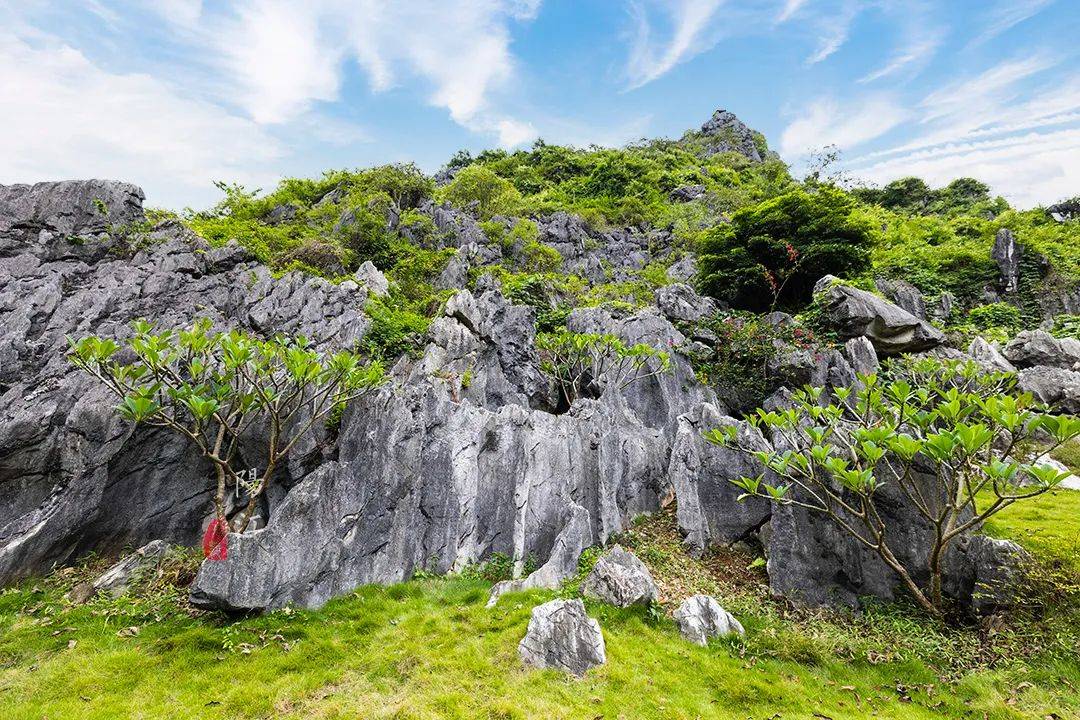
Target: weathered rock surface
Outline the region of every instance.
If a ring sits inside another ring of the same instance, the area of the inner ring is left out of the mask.
[[[815,297],[820,293],[828,324],[844,339],[864,336],[869,340],[880,355],[890,355],[927,350],[943,343],[946,337],[941,332],[926,322],[897,306],[873,294],[842,283],[832,276],[827,276],[818,281],[815,287]]]
[[[978,614],[985,614],[1013,606],[1021,589],[1025,564],[1030,560],[1029,554],[1013,541],[996,539],[981,535],[973,535],[959,540],[948,560],[952,594],[957,597],[968,598],[971,609]]]
[[[1021,370],[1018,374],[1018,383],[1020,390],[1031,393],[1040,402],[1045,403],[1061,412],[1072,414],[1080,414],[1080,372],[1045,366],[1037,366]]]
[[[705,440],[703,433],[714,428],[733,425],[739,427],[739,440],[743,446],[767,451],[771,447],[756,429],[723,414],[714,405],[705,403],[679,417],[678,429],[672,450],[669,474],[675,490],[678,523],[685,537],[684,543],[693,554],[700,554],[712,544],[729,544],[746,536],[767,521],[772,510],[766,501],[754,498],[741,503],[736,500],[743,492],[729,481],[744,476],[756,476],[763,471],[757,459],[739,450],[716,445]]]
[[[733,634],[742,635],[746,633],[741,623],[723,608],[719,604],[713,597],[704,595],[695,595],[683,601],[673,614],[682,635],[686,640],[701,646],[706,646],[710,638],[723,637]]]
[[[728,478],[756,472],[749,458],[705,443],[700,432],[732,421],[686,359],[694,344],[674,327],[670,318],[690,320],[713,307],[686,286],[666,290],[661,305],[627,316],[601,308],[577,309],[567,323],[574,331],[612,333],[629,343],[644,342],[671,353],[671,371],[561,407],[550,381],[538,368],[533,309],[507,302],[490,276],[452,297],[430,327],[424,353],[396,363],[389,384],[347,408],[335,440],[320,430],[298,446],[257,511],[266,527],[230,538],[228,560],[203,563],[192,592],[197,604],[228,609],[316,606],[363,583],[401,581],[419,569],[445,573],[502,552],[514,559],[516,579],[502,589],[554,586],[575,572],[582,549],[607,542],[639,514],[656,511],[677,495],[680,524],[693,550],[738,539],[768,523],[770,570],[776,592],[809,602],[848,601],[860,594],[892,595],[894,579],[821,522],[755,503],[738,504]],[[148,228],[141,213],[141,190],[121,183],[85,182],[0,187],[0,584],[68,562],[91,550],[107,553],[155,540],[192,545],[211,512],[209,469],[184,441],[167,432],[132,428],[113,411],[114,401],[97,382],[83,376],[64,359],[65,335],[126,335],[131,319],[148,318],[162,327],[178,327],[205,315],[219,328],[238,327],[262,334],[304,334],[321,347],[351,346],[370,325],[362,310],[370,292],[385,292],[385,278],[373,267],[338,285],[294,272],[276,279],[235,243],[214,249],[173,221]],[[871,307],[853,326],[845,352],[787,353],[776,369],[791,378],[838,386],[853,383],[855,367],[870,367],[882,355],[937,341],[917,319],[873,295],[842,300]],[[671,251],[668,231],[596,233],[573,216],[555,214],[540,221],[543,237],[560,247],[566,268],[618,279]],[[470,270],[502,256],[467,211],[426,203],[437,232],[423,241],[439,247],[457,247],[460,263],[446,275],[446,288],[466,284]],[[1080,375],[1057,366],[1023,369],[1021,382],[1080,407]],[[904,547],[914,546],[923,530],[896,507]],[[245,466],[265,464],[257,432],[240,449]],[[529,557],[541,563],[537,572],[521,578]],[[692,274],[693,255],[675,266]]]
[[[617,545],[600,557],[582,584],[581,590],[584,595],[618,607],[628,607],[634,605],[647,605],[657,599],[659,591],[647,567],[635,555]]]
[[[0,583],[46,570],[93,549],[106,554],[157,539],[189,545],[196,541],[210,509],[208,470],[184,441],[165,431],[133,427],[120,419],[105,388],[67,363],[65,336],[126,335],[130,320],[148,318],[167,328],[188,324],[195,316],[209,316],[218,327],[239,326],[266,333],[306,334],[318,343],[347,345],[361,336],[368,322],[359,309],[363,298],[358,291],[295,273],[276,280],[237,246],[211,248],[173,222],[139,233],[147,248],[126,256],[128,235],[115,229],[141,222],[141,190],[120,182],[87,181],[0,188],[6,212],[1,212],[0,251]],[[304,472],[304,456],[299,452],[280,478],[283,488]],[[258,454],[244,452],[245,462],[258,463]]]
[[[1005,346],[1004,355],[1012,364],[1019,368],[1029,368],[1037,366],[1044,366],[1069,370],[1080,369],[1080,340],[1073,338],[1056,338],[1042,330],[1027,330],[1021,332]]]
[[[698,322],[703,318],[716,312],[718,308],[716,301],[710,298],[700,296],[688,285],[680,283],[674,283],[657,289],[655,296],[655,302],[661,313],[671,321]]]
[[[822,515],[793,505],[779,505],[774,508],[769,527],[767,551],[770,587],[775,595],[809,606],[844,605],[857,606],[862,595],[890,599],[904,596],[906,592],[898,576],[871,550],[860,544]],[[890,484],[884,484],[875,495],[875,505],[886,526],[886,539],[899,561],[913,572],[914,581],[925,587],[928,582],[927,572],[918,570],[928,567],[928,555],[934,528],[903,498],[903,494]],[[995,558],[967,552],[968,541],[975,547],[988,540],[974,534],[950,545],[945,554],[943,589],[947,595],[975,608],[971,592],[975,576],[989,577]],[[929,472],[916,470],[911,481],[918,484],[924,497],[932,498],[938,484]]]
[[[990,343],[981,337],[975,337],[968,347],[968,355],[984,369],[994,372],[1015,372],[1016,368],[998,349],[995,345]]]
[[[913,285],[902,279],[888,279],[878,278],[875,283],[879,292],[902,309],[922,320],[928,320],[928,312],[925,299],[919,290]]]
[[[848,339],[845,344],[842,353],[856,375],[867,375],[875,373],[879,370],[880,364],[872,343],[864,336]]]
[[[656,510],[669,491],[666,474],[669,445],[661,429],[645,426],[615,392],[598,401],[580,400],[564,415],[529,409],[530,402],[543,403],[543,389],[532,355],[532,325],[523,321],[530,309],[510,305],[494,290],[476,298],[464,291],[447,303],[447,316],[432,323],[432,344],[414,367],[402,369],[398,383],[346,412],[339,435],[339,461],[326,464],[290,491],[264,530],[230,538],[228,561],[204,564],[192,591],[198,604],[238,609],[276,607],[289,603],[314,606],[364,583],[401,581],[420,568],[443,573],[500,552],[514,558],[519,570],[530,555],[543,564],[529,586],[553,585],[574,572],[581,551],[623,530],[635,515]],[[461,388],[459,377],[466,367],[474,373],[469,388]]]
[[[734,114],[726,110],[718,109],[707,122],[701,126],[698,136],[706,144],[702,154],[706,157],[725,152],[737,152],[752,162],[762,162],[763,158],[756,144],[753,131]]]
[[[598,622],[587,616],[583,603],[579,600],[554,600],[533,608],[526,634],[518,646],[519,657],[526,666],[541,669],[556,669],[581,678],[589,669],[606,663],[605,643]]]
[[[169,545],[162,540],[155,540],[145,545],[129,555],[113,566],[93,582],[93,588],[95,592],[106,592],[115,597],[122,595],[128,588],[131,581],[140,574],[157,567],[169,550]]]
[[[1019,288],[1019,277],[1022,248],[1017,242],[1015,236],[1010,230],[1003,228],[997,231],[991,253],[991,257],[998,266],[1001,277],[1001,285],[1006,293],[1016,293]]]

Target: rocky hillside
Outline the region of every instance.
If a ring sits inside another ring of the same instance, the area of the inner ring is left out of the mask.
[[[816,178],[797,183],[759,135],[722,110],[679,141],[656,141],[618,150],[583,151],[539,144],[529,152],[458,155],[433,179],[405,166],[330,173],[320,180],[289,180],[264,198],[231,185],[218,208],[185,215],[144,211],[142,191],[132,185],[97,180],[0,186],[0,583],[47,571],[92,551],[111,553],[155,540],[194,545],[211,519],[209,469],[182,437],[122,421],[103,387],[68,364],[65,338],[92,334],[125,337],[132,319],[178,328],[200,317],[262,335],[306,335],[319,347],[359,348],[391,365],[390,383],[347,409],[338,426],[318,429],[291,457],[263,502],[252,530],[231,537],[228,561],[204,563],[191,595],[202,606],[237,609],[315,606],[364,584],[396,582],[421,571],[446,574],[501,553],[513,559],[518,587],[552,587],[575,572],[582,552],[626,530],[635,517],[676,503],[679,528],[693,552],[745,540],[764,548],[772,593],[805,604],[853,604],[863,595],[891,598],[901,592],[897,578],[876,555],[799,508],[736,501],[740,491],[727,480],[763,471],[754,455],[705,442],[704,430],[734,425],[745,443],[767,450],[770,440],[742,418],[755,407],[782,408],[796,386],[851,387],[886,358],[915,354],[973,361],[990,371],[1019,371],[1020,387],[1064,412],[1080,412],[1080,299],[1080,225],[1040,211],[1017,212],[969,182],[936,191],[905,186],[841,191]],[[827,200],[864,246],[864,263],[834,268],[792,234],[790,266],[738,280],[772,312],[748,312],[717,278],[738,253],[715,250],[772,212]],[[568,405],[543,369],[536,334],[557,329],[612,335],[669,352],[671,369],[622,388],[600,388]],[[993,584],[1018,555],[1013,544],[972,533],[947,556],[947,593],[966,604],[995,604],[1003,598],[972,599],[974,586]],[[910,561],[925,553],[930,526],[886,488],[881,505]],[[241,449],[245,466],[266,464],[254,436]],[[802,295],[791,289],[814,268]]]

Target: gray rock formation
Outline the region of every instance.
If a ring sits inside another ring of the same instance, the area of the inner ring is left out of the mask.
[[[385,275],[370,261],[365,261],[354,273],[355,281],[369,293],[378,297],[385,297],[389,291],[389,282]]]
[[[673,189],[670,194],[670,198],[677,202],[691,202],[702,198],[706,192],[705,186],[701,185],[683,185]]]
[[[880,278],[875,281],[877,289],[887,298],[901,308],[921,320],[928,320],[928,311],[925,299],[919,290],[913,285],[902,279],[888,279]]]
[[[755,140],[754,132],[734,114],[726,110],[718,109],[707,122],[703,124],[696,136],[704,145],[702,152],[704,157],[726,152],[737,152],[752,162],[762,162],[763,158]]]
[[[815,297],[820,297],[828,324],[844,339],[863,336],[869,340],[880,355],[893,355],[930,349],[944,343],[945,337],[941,332],[926,322],[897,306],[873,294],[842,283],[832,276],[824,276],[815,286]]]
[[[548,386],[536,369],[529,309],[510,305],[494,290],[476,298],[464,291],[447,303],[446,316],[432,323],[432,344],[414,365],[398,367],[395,385],[347,412],[340,429],[338,461],[326,464],[291,490],[263,530],[230,538],[228,561],[204,564],[192,591],[198,604],[238,609],[276,607],[289,603],[316,606],[363,583],[402,581],[419,568],[446,573],[500,552],[514,558],[519,572],[530,555],[541,563],[538,577],[526,586],[551,586],[574,572],[581,551],[625,529],[635,515],[656,510],[669,491],[666,475],[669,446],[662,429],[645,426],[616,392],[599,401],[581,400],[562,416],[529,407],[544,402]],[[467,369],[474,374],[466,389],[459,380]]]
[[[645,342],[671,352],[672,372],[560,408],[550,381],[538,368],[533,309],[508,303],[490,277],[453,296],[430,326],[424,352],[396,363],[388,385],[346,409],[336,439],[319,430],[297,447],[257,511],[266,526],[230,538],[228,560],[204,563],[192,591],[197,604],[228,609],[316,606],[363,583],[401,581],[419,569],[445,573],[503,552],[514,559],[516,578],[503,590],[554,586],[575,572],[582,549],[607,542],[640,513],[654,512],[678,495],[680,524],[694,550],[736,539],[768,522],[770,563],[777,593],[810,600],[892,592],[889,577],[819,522],[733,499],[727,478],[753,470],[748,459],[704,443],[701,431],[731,421],[684,355],[694,345],[655,307],[625,317],[601,308],[578,308],[567,322],[574,331],[612,333],[629,343]],[[106,553],[156,540],[192,546],[201,534],[211,509],[209,469],[179,436],[123,422],[105,390],[65,361],[66,336],[124,336],[131,320],[147,317],[161,327],[180,327],[203,315],[219,328],[238,327],[260,334],[304,334],[321,348],[347,347],[361,340],[370,323],[361,308],[383,286],[376,272],[337,285],[294,272],[276,279],[236,244],[213,248],[173,221],[149,227],[141,213],[141,191],[128,184],[89,181],[0,187],[0,584],[68,562],[91,550]],[[667,231],[621,231],[598,235],[573,216],[556,214],[541,221],[541,233],[564,253],[565,266],[618,278],[671,251]],[[869,365],[868,341],[882,354],[921,343],[922,326],[876,328],[877,315],[865,321],[844,353],[788,354],[780,367],[788,375],[835,386],[852,383],[857,362]],[[428,203],[420,209],[431,216],[437,231],[424,242],[457,249],[462,262],[448,282],[463,284],[469,270],[502,256],[467,212]],[[1048,382],[1080,403],[1080,389],[1067,369],[1038,367],[1022,371],[1022,383]],[[672,316],[691,317],[708,302],[676,287],[664,304]],[[264,465],[262,442],[255,431],[240,447],[244,465]],[[522,578],[528,558],[539,561],[539,571]]]
[[[1037,366],[1020,370],[1018,385],[1021,391],[1030,393],[1040,402],[1044,403],[1061,412],[1072,414],[1080,414],[1080,372],[1045,366]]]
[[[129,321],[147,317],[162,327],[186,326],[195,316],[209,316],[218,327],[241,326],[261,333],[304,333],[321,345],[346,345],[360,338],[369,321],[360,313],[361,293],[297,273],[276,280],[235,245],[212,249],[173,222],[142,230],[141,191],[128,184],[88,181],[0,188],[4,204],[0,250],[0,583],[43,571],[93,550],[108,554],[156,539],[189,546],[197,541],[211,508],[208,468],[184,441],[165,431],[131,426],[120,419],[106,390],[66,361],[66,336],[127,335]],[[305,473],[317,446],[314,441],[282,471],[282,489]],[[260,460],[253,448],[243,458],[252,465]],[[130,254],[133,239],[147,248]]]
[[[132,580],[136,578],[141,574],[157,567],[169,550],[169,545],[162,540],[155,540],[145,545],[121,560],[104,573],[93,582],[93,588],[95,592],[106,592],[114,597],[118,597],[126,592]]]
[[[1001,285],[1006,293],[1016,293],[1019,288],[1019,278],[1022,249],[1016,240],[1014,235],[1010,230],[1003,228],[997,231],[991,253],[991,257],[998,266],[1001,277]]]
[[[706,646],[709,639],[735,634],[744,635],[745,631],[741,623],[723,608],[719,604],[713,597],[704,595],[695,595],[683,601],[674,613],[674,618],[680,629],[680,633],[686,640],[701,646]]]
[[[97,180],[60,182],[43,182],[32,185],[0,185],[0,258],[28,252],[43,260],[57,260],[67,256],[86,257],[91,254],[81,248],[84,240],[100,238],[111,229],[123,229],[143,220],[142,204],[144,197],[141,189],[131,184]],[[98,247],[102,255],[107,248]]]
[[[694,254],[686,254],[680,259],[672,264],[667,270],[666,274],[667,278],[673,282],[690,283],[697,274],[696,257]]]
[[[864,336],[859,336],[848,340],[845,344],[842,352],[854,372],[858,375],[868,375],[878,372],[880,365],[876,352],[871,342]]]
[[[647,567],[634,555],[617,545],[600,557],[582,584],[581,591],[584,595],[618,607],[629,607],[633,605],[648,605],[657,599],[659,591]]]
[[[1068,370],[1080,369],[1080,340],[1073,338],[1056,338],[1042,330],[1027,330],[1021,332],[1005,346],[1004,355],[1012,364],[1019,368],[1029,368],[1037,366],[1044,366]]]
[[[774,594],[800,604],[811,606],[844,605],[855,607],[863,596],[893,599],[907,594],[899,578],[873,551],[860,544],[821,514],[791,505],[779,505],[774,508],[769,527],[767,546],[767,566],[771,588]],[[928,583],[928,557],[934,529],[905,499],[897,488],[885,483],[875,495],[875,505],[886,526],[886,538],[897,559],[912,572],[915,582],[925,587]],[[992,540],[972,534],[950,544],[945,552],[943,586],[945,594],[975,608],[977,604],[972,597],[973,578],[993,575],[997,555],[990,557],[970,552],[969,547],[977,548]],[[912,479],[924,497],[932,497],[938,486],[931,472],[916,469]]]
[[[766,501],[754,498],[739,503],[737,499],[743,492],[729,481],[744,476],[755,476],[763,472],[760,463],[753,457],[739,450],[716,445],[705,440],[703,433],[714,428],[733,425],[739,428],[740,445],[766,451],[771,448],[757,430],[747,424],[724,415],[715,406],[705,403],[679,417],[678,429],[672,450],[669,471],[677,502],[677,519],[688,549],[698,556],[712,544],[729,544],[746,536],[768,521],[772,510]]]
[[[981,535],[973,535],[959,540],[949,559],[951,566],[949,576],[952,586],[952,595],[969,599],[971,609],[978,614],[986,614],[1014,606],[1024,578],[1025,565],[1031,560],[1029,554],[1012,541],[996,539]]]
[[[579,599],[569,600],[554,600],[533,608],[526,634],[518,646],[519,657],[526,666],[541,669],[556,669],[581,678],[589,669],[606,663],[605,645],[598,621],[587,616],[583,603]]]
[[[680,283],[675,283],[658,288],[655,295],[655,304],[663,315],[672,321],[680,321],[694,323],[716,312],[718,308],[716,301],[710,298],[700,296],[688,285]]]
[[[998,349],[995,345],[990,343],[981,337],[975,337],[968,347],[968,355],[983,368],[992,372],[1015,372],[1016,368]]]

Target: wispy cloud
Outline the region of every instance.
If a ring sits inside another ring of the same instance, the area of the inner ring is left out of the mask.
[[[841,103],[831,99],[821,99],[807,106],[803,113],[786,127],[781,136],[780,143],[781,151],[790,158],[803,155],[812,149],[834,144],[844,150],[849,150],[885,134],[909,118],[910,114],[893,98],[887,95],[874,95],[852,103]]]
[[[876,182],[886,182],[902,175],[919,175],[941,184],[961,175],[975,176],[1022,206],[1050,202],[1080,187],[1080,172],[1076,164],[1080,158],[1080,80],[1052,78],[1040,88],[1031,88],[1032,81],[1061,63],[1046,55],[1039,55],[1003,61],[970,78],[956,80],[925,94],[912,111],[914,136],[904,142],[853,158],[848,167],[857,175]]]
[[[807,0],[785,0],[784,4],[775,19],[775,23],[782,23],[788,20],[796,14],[807,2]]]
[[[911,37],[882,67],[860,78],[859,83],[870,83],[896,74],[904,70],[922,65],[932,57],[943,43],[946,31],[942,28],[919,28],[910,33]]]
[[[856,174],[870,181],[884,183],[905,175],[918,175],[934,185],[942,185],[957,177],[970,176],[982,180],[1020,207],[1029,207],[1040,203],[1047,204],[1075,192],[1080,185],[1080,126],[1048,133],[1032,132],[1005,138],[947,145],[897,157],[859,168]]]
[[[999,0],[985,16],[985,25],[979,34],[971,41],[970,46],[982,44],[1006,32],[1015,26],[1039,13],[1056,0]]]
[[[169,84],[145,74],[106,71],[79,51],[61,41],[38,34],[29,40],[9,30],[0,31],[0,64],[6,69],[0,76],[0,113],[5,119],[5,131],[0,134],[0,182],[21,182],[76,177],[109,177],[142,183],[151,203],[167,200],[172,204],[199,203],[208,196],[213,179],[231,179],[257,186],[274,177],[268,166],[286,152],[277,139],[254,121],[211,102],[189,97]]]
[[[669,37],[657,41],[654,25],[655,21],[650,12],[652,3],[633,2],[630,7],[635,23],[635,31],[627,66],[630,89],[639,87],[657,79],[679,64],[710,48],[718,39],[714,36],[710,37],[708,31],[710,22],[722,4],[722,0],[677,0],[659,7],[659,13],[664,15],[670,27]]]
[[[812,65],[822,62],[834,54],[846,43],[849,38],[852,23],[863,8],[856,2],[844,2],[841,7],[831,12],[819,16],[814,23],[818,30],[818,45],[816,49],[806,60],[806,65]]]

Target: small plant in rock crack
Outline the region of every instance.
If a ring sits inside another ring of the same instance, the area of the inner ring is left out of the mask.
[[[633,383],[670,370],[670,356],[665,352],[643,343],[628,345],[612,334],[577,333],[561,330],[551,333],[542,333],[537,336],[536,343],[541,359],[540,369],[557,382],[567,408],[579,397],[598,397],[607,388],[621,390]]]
[[[324,353],[314,349],[304,337],[263,340],[240,331],[212,332],[209,319],[198,319],[189,329],[157,331],[146,321],[133,322],[134,334],[123,350],[116,340],[91,336],[69,341],[68,357],[73,364],[97,378],[120,400],[117,410],[128,421],[172,430],[189,439],[210,462],[216,472],[215,521],[217,528],[243,532],[275,472],[299,441],[318,423],[330,419],[348,403],[384,382],[384,370],[379,363],[366,364],[353,352]],[[241,436],[254,427],[266,429],[266,467],[260,472],[243,469],[238,453]],[[230,527],[226,517],[226,491],[230,485],[246,488],[249,501]],[[131,356],[130,362],[117,359]]]
[[[905,366],[900,379],[884,380],[875,375],[861,376],[859,390],[833,389],[836,403],[825,403],[823,389],[808,387],[794,394],[792,408],[771,412],[759,409],[749,420],[754,427],[770,431],[775,451],[759,451],[743,446],[736,425],[706,431],[708,441],[742,450],[760,460],[764,473],[731,481],[745,492],[739,499],[756,497],[822,514],[846,534],[876,553],[898,576],[915,601],[934,617],[944,615],[942,581],[945,552],[952,542],[1010,505],[1048,492],[1068,475],[1037,459],[1080,435],[1080,418],[1051,414],[1027,393],[1015,393],[1015,375],[987,373],[973,363],[942,363],[928,358]],[[901,536],[881,511],[881,489],[887,485],[929,523],[925,567],[899,559],[896,538]]]

